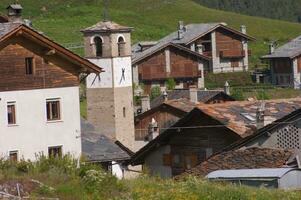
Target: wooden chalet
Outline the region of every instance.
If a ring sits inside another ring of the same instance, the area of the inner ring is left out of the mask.
[[[138,85],[143,82],[145,88],[145,92],[149,93],[151,87],[156,86],[160,86],[164,91],[166,79],[173,78],[177,83],[177,88],[182,89],[187,88],[191,85],[196,85],[200,88],[204,88],[204,74],[209,72],[218,73],[223,72],[244,71],[248,70],[248,57],[251,53],[248,49],[248,41],[255,39],[246,34],[246,27],[242,26],[242,32],[236,30],[229,27],[223,23],[197,24],[191,24],[184,26],[183,22],[179,22],[179,26],[178,31],[174,32],[163,38],[157,42],[142,42],[133,46],[133,62],[134,82]]]
[[[199,105],[172,126],[151,141],[136,153],[132,158],[132,164],[143,164],[154,174],[158,174],[164,177],[169,177],[178,175],[204,161],[212,155],[217,153],[234,143],[242,139],[252,135],[259,129],[287,115],[300,107],[301,99],[297,98],[298,99],[265,101],[264,111],[261,110],[262,104],[259,102],[232,102],[210,105]]]
[[[270,44],[270,50],[269,54],[262,57],[262,59],[268,62],[270,66],[271,76],[271,80],[272,84],[277,86],[284,87],[289,87],[297,89],[301,89],[301,36],[294,39],[280,47],[275,49],[275,44]]]

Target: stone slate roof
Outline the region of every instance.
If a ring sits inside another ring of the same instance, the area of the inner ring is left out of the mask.
[[[222,91],[214,90],[198,90],[198,101],[204,103],[206,103],[218,95],[223,95],[231,101],[235,101],[234,100],[233,98]],[[183,99],[185,99],[184,98],[189,100],[190,98],[190,94],[188,89],[181,89],[177,90],[178,89],[171,91],[167,91],[168,96],[168,100]],[[153,100],[151,103],[151,108],[157,107],[158,106],[163,103],[164,103],[164,96],[162,95]]]
[[[242,137],[246,137],[252,134],[257,130],[256,125],[256,110],[260,107],[261,103],[260,101],[234,101],[220,104],[199,104],[196,109],[198,109],[202,112],[208,115],[217,120],[236,133]],[[292,99],[284,99],[264,101],[265,105],[265,125],[271,124],[273,122],[280,119],[296,110],[301,108],[301,98],[294,98]]]
[[[23,9],[21,5],[19,4],[12,4],[7,7],[7,8],[12,7],[10,8],[17,9]]]
[[[274,53],[267,55],[266,55],[262,57],[263,59],[280,58],[291,58],[291,59],[296,57],[300,55],[301,53],[301,36],[298,36],[298,37],[280,47],[275,50]]]
[[[141,50],[137,44],[133,46],[132,51],[133,49],[133,56],[132,54],[133,62],[134,63],[135,63],[147,56],[150,55],[165,46],[169,44],[181,44],[186,45],[199,37],[200,37],[220,27],[236,33],[248,39],[253,39],[251,37],[240,32],[230,28],[226,26],[221,23],[204,23],[202,24],[191,24],[187,25],[184,27],[185,31],[183,34],[183,38],[182,39],[178,39],[178,31],[176,31],[159,40],[157,44],[149,48],[144,51],[141,51]]]
[[[6,23],[0,23],[0,38],[5,35],[17,28],[23,24],[19,23],[8,22]]]
[[[278,149],[263,148],[253,147],[255,148],[250,148],[242,150],[237,150],[225,152],[216,155],[203,162],[197,166],[185,172],[175,179],[183,178],[186,176],[190,175],[203,177],[212,172],[217,170],[238,169],[248,169],[271,168],[279,168],[286,167],[289,165],[293,165],[292,160],[294,160],[295,154],[293,151],[288,150]]]
[[[99,162],[118,161],[122,161],[130,159],[130,156],[109,138],[103,135],[101,135],[96,131],[94,126],[84,119],[81,119],[81,125],[82,133],[81,137],[82,143],[82,148],[83,154],[87,157],[88,161],[93,162]]]
[[[130,31],[133,29],[130,27],[123,26],[111,21],[101,21],[96,24],[90,27],[83,29],[82,32],[105,32],[112,31],[112,32],[116,31],[120,32],[125,31]]]

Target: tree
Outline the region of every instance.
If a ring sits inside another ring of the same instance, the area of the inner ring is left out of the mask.
[[[166,84],[167,90],[174,90],[176,85],[176,83],[174,79],[173,78],[169,78],[168,80],[167,78]]]
[[[152,101],[152,100],[161,95],[161,88],[159,86],[155,86],[151,88],[150,100]]]

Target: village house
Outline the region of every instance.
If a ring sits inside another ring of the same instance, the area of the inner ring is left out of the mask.
[[[301,118],[301,109],[298,109],[260,129],[255,133],[228,146],[221,151],[204,162],[201,163],[194,168],[188,170],[179,177],[184,177],[188,175],[194,175],[203,177],[216,170],[235,169],[247,169],[270,168],[280,168],[284,167],[301,168],[300,158],[301,152],[301,142],[300,144],[301,136],[300,126]]]
[[[8,16],[1,19],[6,19],[0,25],[0,114],[0,156],[6,158],[13,160],[25,159],[36,160],[38,155],[52,156],[56,157],[61,156],[66,154],[70,154],[76,158],[79,158],[82,152],[81,139],[80,114],[79,101],[79,85],[82,80],[79,75],[93,73],[98,74],[103,71],[100,67],[75,54],[41,34],[31,27],[25,25],[22,16],[22,7],[16,3],[8,7]]]
[[[270,67],[271,75],[271,80],[272,84],[277,86],[284,87],[292,87],[290,88],[300,89],[301,87],[300,82],[301,84],[301,36],[298,37],[278,48],[275,48],[275,44],[270,44],[269,54],[262,57],[262,59],[268,61]]]
[[[189,113],[146,145],[132,156],[131,164],[143,164],[149,169],[152,174],[159,175],[163,177],[170,177],[178,175],[204,161],[216,153],[220,152],[228,146],[242,139],[254,134],[257,130],[287,115],[297,109],[301,108],[301,98],[294,99],[271,100],[264,103],[255,101],[249,102],[230,102],[219,104],[200,104]]]
[[[151,87],[156,86],[160,86],[163,92],[166,88],[165,83],[167,79],[172,78],[177,82],[176,89],[189,88],[190,85],[197,85],[198,88],[204,88],[204,75],[209,72],[215,73],[241,71],[247,71],[249,66],[248,56],[251,54],[248,48],[248,41],[255,39],[246,34],[246,26],[241,26],[241,32],[229,27],[224,23],[193,24],[185,25],[181,20],[177,31],[172,33],[156,42],[141,42],[132,46],[133,56],[132,60],[133,70],[133,80],[136,85],[143,84],[145,93],[149,94]]]
[[[170,127],[180,119],[190,112],[197,104],[202,103],[209,104],[220,103],[228,101],[234,101],[233,98],[222,91],[198,90],[192,87],[190,90],[179,90],[167,91],[166,94],[160,96],[151,101],[151,103],[148,96],[143,96],[141,100],[142,102],[142,113],[135,116],[135,140],[141,144],[139,146],[143,147],[144,145],[155,137],[151,132],[153,128],[156,129],[156,133],[159,134],[165,131],[165,129]]]

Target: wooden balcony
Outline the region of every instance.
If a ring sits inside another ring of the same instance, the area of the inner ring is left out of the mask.
[[[246,56],[245,51],[241,50],[223,50],[225,51],[220,51],[219,53],[220,57],[225,58],[239,58],[244,57]],[[249,49],[248,51],[248,56],[252,55],[251,54],[251,52]]]

